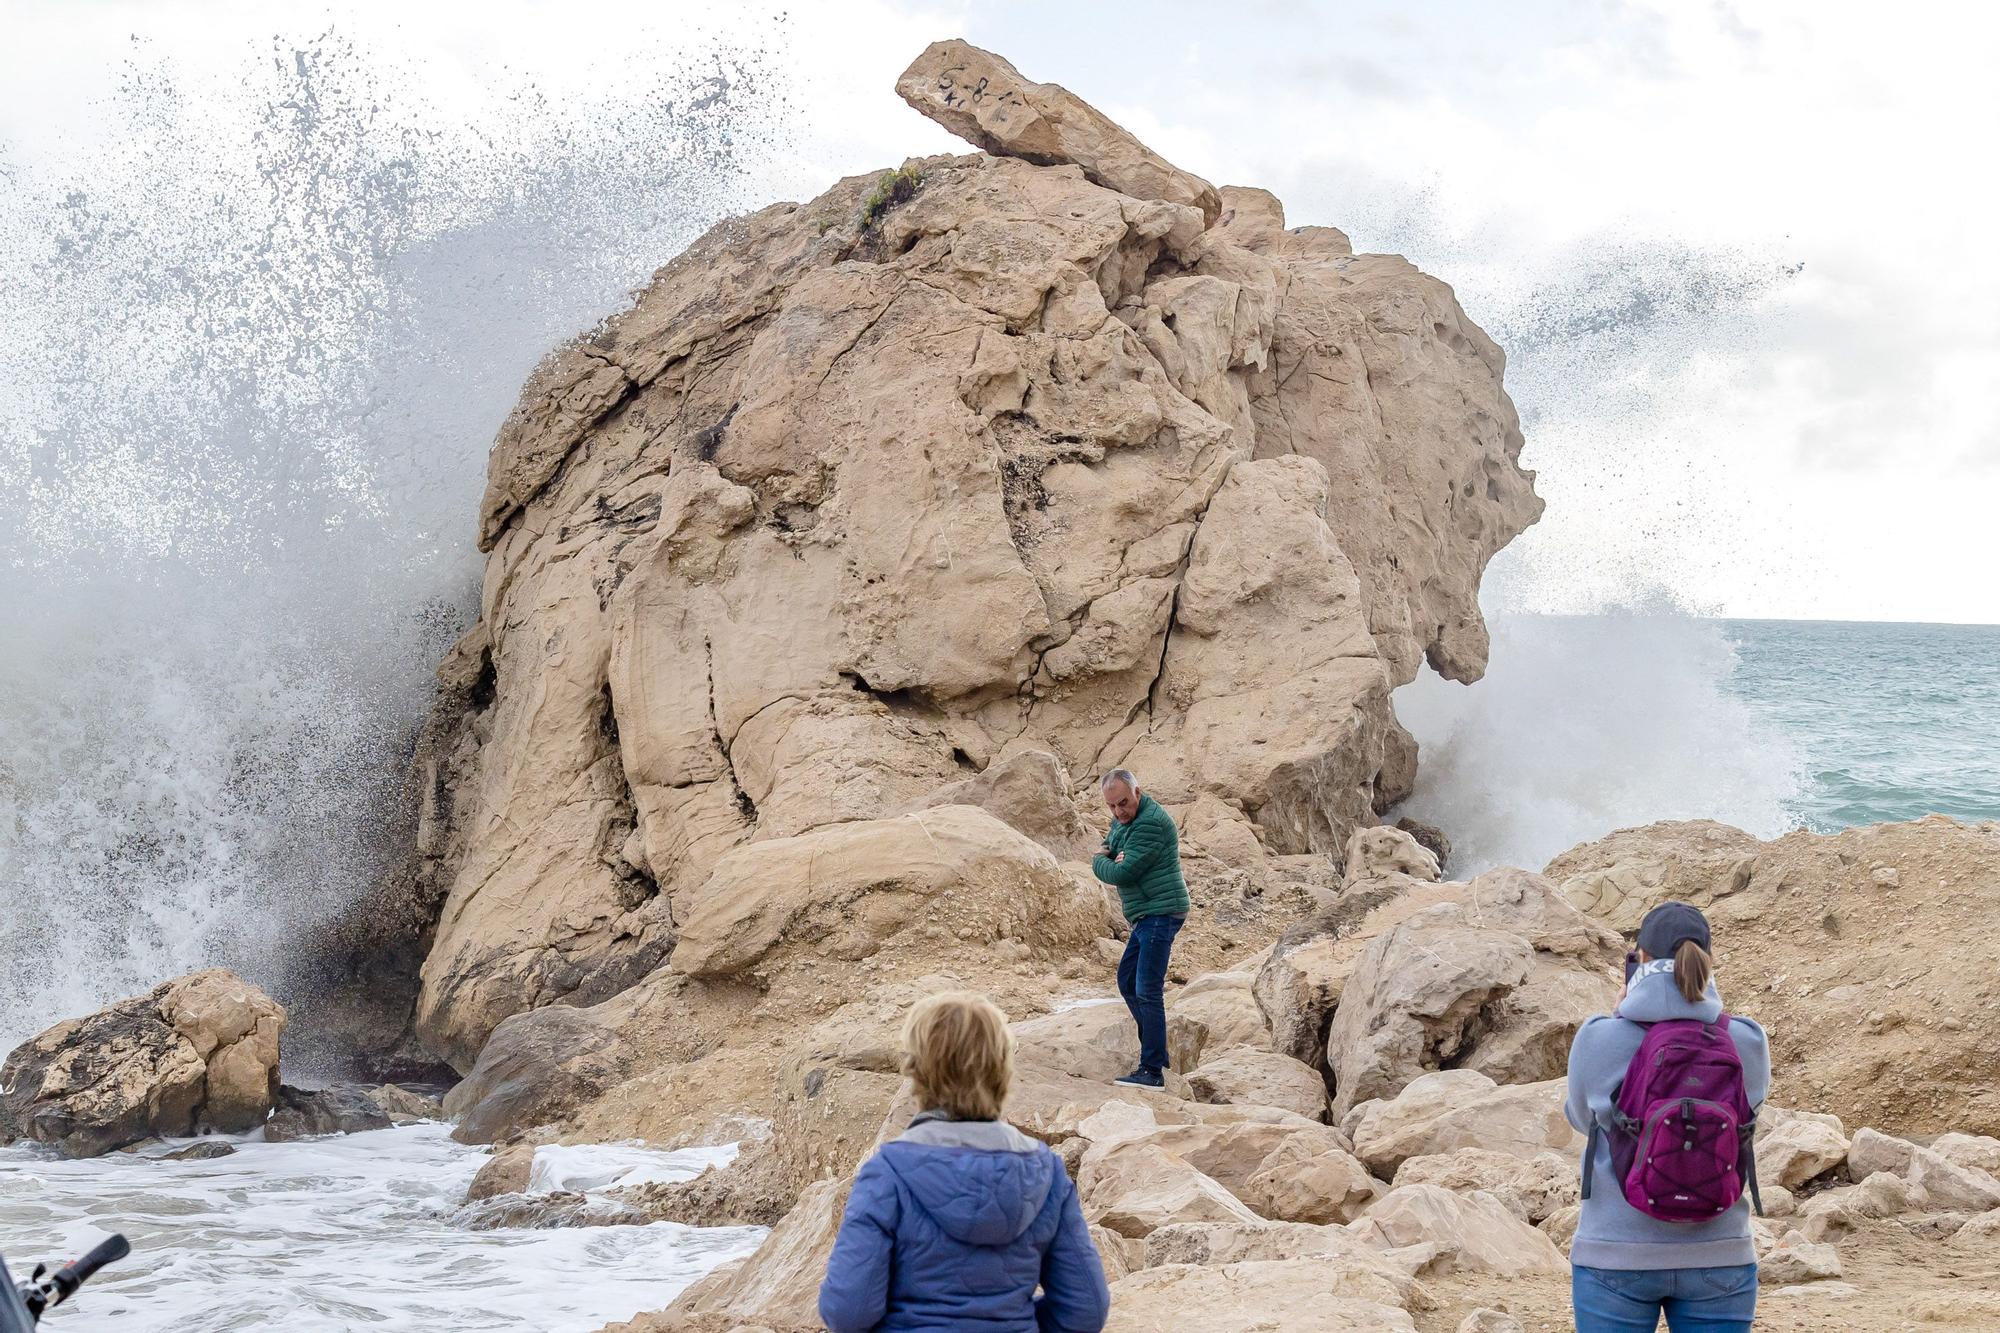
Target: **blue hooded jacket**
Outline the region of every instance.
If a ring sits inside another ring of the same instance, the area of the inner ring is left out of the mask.
[[[1109,1314],[1109,1291],[1072,1182],[1054,1153],[1000,1121],[948,1121],[921,1116],[904,1136],[885,1145],[859,1170],[819,1295],[819,1316],[833,1333],[959,1333],[1098,1333]]]

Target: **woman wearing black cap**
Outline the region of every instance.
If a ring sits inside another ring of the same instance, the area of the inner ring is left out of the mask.
[[[1581,1217],[1571,1248],[1574,1304],[1578,1333],[1615,1333],[1655,1329],[1663,1313],[1673,1333],[1718,1333],[1750,1329],[1758,1290],[1750,1221],[1755,1188],[1749,1135],[1769,1085],[1769,1053],[1764,1031],[1750,1019],[1725,1015],[1715,983],[1709,924],[1693,906],[1669,901],[1647,914],[1627,964],[1627,988],[1613,1014],[1593,1017],[1580,1028],[1570,1053],[1566,1113],[1571,1124],[1586,1136]]]

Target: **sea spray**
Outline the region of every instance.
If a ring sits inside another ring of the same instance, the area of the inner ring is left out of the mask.
[[[1420,741],[1417,789],[1401,811],[1440,826],[1453,841],[1452,874],[1459,879],[1503,863],[1538,870],[1558,852],[1616,829],[1666,819],[1716,818],[1765,837],[1794,825],[1801,782],[1799,761],[1786,735],[1751,711],[1729,688],[1735,652],[1721,624],[1676,614],[1634,613],[1585,617],[1506,615],[1492,617],[1493,645],[1487,677],[1468,689],[1427,673],[1395,694],[1396,712]]]
[[[47,1327],[79,1333],[244,1333],[268,1329],[409,1331],[539,1330],[579,1333],[662,1306],[714,1266],[752,1252],[767,1233],[759,1227],[692,1228],[672,1223],[474,1230],[460,1206],[486,1152],[453,1142],[447,1125],[431,1123],[281,1145],[236,1139],[234,1154],[210,1161],[163,1161],[168,1145],[83,1161],[53,1161],[38,1147],[0,1148],[0,1249],[10,1261],[77,1254],[112,1228],[128,1234],[133,1256],[106,1270]],[[635,1146],[599,1145],[586,1150],[542,1148],[551,1161],[528,1193],[578,1189],[609,1212],[618,1206],[598,1190],[618,1184],[685,1180],[732,1155],[728,1147],[662,1153]]]
[[[227,964],[281,991],[312,924],[340,910],[394,852],[381,837],[441,651],[469,618],[480,565],[470,539],[487,444],[537,357],[608,309],[710,221],[747,206],[746,181],[778,113],[760,55],[713,48],[666,59],[645,50],[594,99],[549,100],[525,82],[509,88],[499,110],[453,119],[406,90],[420,83],[333,36],[246,53],[246,78],[231,96],[191,95],[162,62],[135,62],[113,107],[121,133],[55,178],[17,163],[0,172],[0,687],[0,874],[9,913],[0,941],[0,1050],[42,1026],[200,965]]]

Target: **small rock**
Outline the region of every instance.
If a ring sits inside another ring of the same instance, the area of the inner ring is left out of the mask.
[[[426,1121],[438,1121],[444,1119],[441,1101],[395,1084],[384,1084],[369,1090],[368,1094],[396,1125]]]
[[[1832,1244],[1812,1243],[1801,1233],[1794,1231],[1786,1235],[1779,1245],[1759,1260],[1759,1279],[1764,1285],[1779,1286],[1841,1278],[1842,1270],[1838,1255]]]
[[[1261,1216],[1277,1221],[1316,1224],[1344,1223],[1352,1220],[1383,1191],[1358,1160],[1343,1151],[1331,1150],[1298,1160],[1286,1160],[1293,1156],[1281,1148],[1238,1194]]]
[[[1965,1212],[1934,1212],[1911,1218],[1901,1219],[1901,1224],[1912,1235],[1925,1240],[1940,1241],[1949,1239],[1958,1234],[1971,1222],[1977,1219]]]
[[[1538,1224],[1538,1228],[1558,1247],[1567,1247],[1573,1239],[1580,1221],[1580,1204],[1570,1204],[1554,1212]]]
[[[171,1161],[193,1161],[210,1160],[231,1155],[236,1152],[235,1146],[227,1141],[212,1139],[205,1139],[164,1155],[160,1160]]]
[[[1755,1145],[1756,1167],[1759,1181],[1769,1181],[1788,1188],[1797,1186],[1842,1163],[1849,1150],[1849,1141],[1835,1129],[1816,1121],[1800,1117],[1787,1120],[1759,1138]]]
[[[369,1094],[356,1085],[336,1084],[323,1089],[305,1090],[286,1085],[279,1089],[276,1107],[264,1127],[266,1142],[278,1142],[391,1128],[390,1118]]]
[[[1895,1175],[1881,1171],[1870,1176],[1854,1189],[1857,1207],[1863,1215],[1874,1218],[1890,1218],[1904,1213],[1917,1211],[1927,1199],[1923,1191]]]
[[[1217,1104],[1245,1104],[1278,1107],[1314,1120],[1325,1120],[1328,1098],[1325,1083],[1317,1071],[1302,1062],[1278,1053],[1236,1048],[1204,1062],[1188,1076],[1188,1085],[1196,1100]]]
[[[1896,887],[1899,882],[1899,873],[1894,867],[1886,866],[1878,866],[1871,871],[1870,878],[1873,883],[1879,887],[1889,888]]]
[[[1523,1324],[1511,1313],[1489,1307],[1482,1307],[1469,1314],[1459,1323],[1457,1333],[1523,1333]]]
[[[1917,1146],[1909,1141],[1883,1134],[1866,1126],[1855,1132],[1847,1154],[1847,1173],[1849,1178],[1858,1182],[1877,1172],[1905,1175],[1909,1169]]]
[[[494,1153],[474,1176],[467,1193],[467,1202],[477,1202],[503,1194],[524,1192],[531,1176],[535,1149],[533,1145],[517,1144]]]

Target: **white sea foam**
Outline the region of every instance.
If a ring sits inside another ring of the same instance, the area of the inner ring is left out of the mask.
[[[573,1145],[544,1145],[536,1148],[529,1178],[528,1193],[547,1193],[564,1190],[582,1192],[650,1183],[673,1183],[693,1178],[708,1168],[726,1166],[736,1158],[738,1149],[734,1144],[663,1151],[632,1143]]]
[[[448,1224],[485,1153],[451,1141],[447,1125],[427,1124],[308,1142],[276,1144],[240,1141],[235,1155],[176,1163],[129,1153],[82,1161],[53,1161],[25,1148],[0,1150],[0,1251],[21,1270],[35,1259],[79,1254],[109,1229],[125,1232],[133,1255],[103,1272],[48,1325],[72,1333],[197,1333],[280,1328],[306,1333],[363,1328],[424,1333],[518,1328],[581,1333],[662,1306],[710,1268],[753,1250],[766,1232],[756,1227],[690,1228],[671,1224],[466,1232]],[[664,1155],[626,1146],[601,1151],[592,1170],[615,1166],[621,1178],[688,1179],[727,1150]],[[574,1167],[585,1159],[566,1149],[550,1160]],[[560,1166],[555,1176],[569,1189],[580,1182]]]
[[[1417,789],[1401,811],[1437,825],[1452,839],[1454,877],[1502,864],[1539,869],[1558,852],[1616,829],[1665,819],[1716,818],[1767,837],[1792,826],[1801,779],[1793,746],[1774,726],[1760,720],[1727,688],[1735,653],[1720,624],[1677,615],[1617,614],[1592,617],[1492,616],[1493,644],[1488,675],[1468,689],[1427,673],[1396,693],[1395,707],[1421,745]]]

